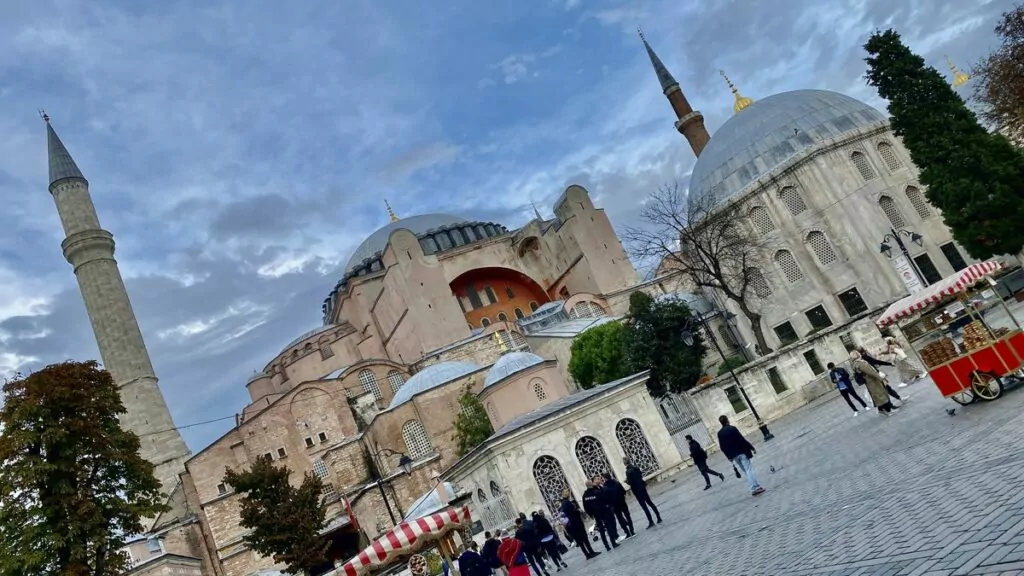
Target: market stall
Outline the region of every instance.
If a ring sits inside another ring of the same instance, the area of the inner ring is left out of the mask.
[[[967,404],[979,400],[993,400],[1002,395],[1004,379],[1018,377],[1024,364],[1024,334],[1016,320],[994,288],[996,282],[991,278],[1004,268],[999,260],[991,260],[970,266],[934,284],[891,305],[875,323],[880,327],[899,326],[942,395],[961,404]]]
[[[387,569],[425,549],[450,537],[455,530],[471,525],[471,517],[468,505],[458,509],[452,508],[424,517],[413,520],[403,521],[386,532],[353,558],[336,570],[335,574],[347,576],[362,576]]]

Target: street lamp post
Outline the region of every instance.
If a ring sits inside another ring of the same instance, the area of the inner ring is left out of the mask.
[[[749,408],[757,423],[759,429],[763,436],[764,441],[769,441],[774,438],[766,423],[762,419],[747,394],[737,375],[730,365],[729,372],[733,380],[744,401]],[[725,355],[716,338],[712,336],[710,330],[705,322],[703,314],[697,313],[697,320],[701,326],[705,334],[708,334],[709,338],[720,357],[725,361]],[[682,337],[683,343],[690,347],[694,342],[694,336],[688,324],[683,328]]]
[[[915,232],[902,229],[898,231],[894,228],[890,228],[890,232],[884,236],[880,247],[880,252],[888,258],[891,258],[892,247],[886,241],[894,241],[924,286],[930,285],[915,262],[910,255],[901,237],[906,236],[913,242],[919,246],[923,246],[923,237]]]
[[[413,462],[411,458],[407,455],[387,448],[382,448],[375,453],[374,458],[377,465],[375,468],[380,468],[380,455],[389,456],[400,455],[398,464],[403,474],[408,475],[411,473]],[[392,526],[397,526],[397,521],[394,513],[390,505],[384,486],[384,480],[382,479],[378,470],[375,469],[371,471],[389,516]]]

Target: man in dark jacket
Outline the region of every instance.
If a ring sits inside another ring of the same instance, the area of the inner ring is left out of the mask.
[[[602,488],[608,495],[613,511],[614,515],[625,534],[625,538],[629,538],[635,535],[633,524],[626,499],[626,491],[622,484],[613,477],[606,471],[602,476]]]
[[[554,528],[541,511],[535,511],[532,515],[532,519],[542,548],[545,552],[550,560],[554,563],[557,571],[561,571],[561,568],[568,568],[561,556],[560,546],[561,542]]]
[[[651,514],[652,509],[659,525],[663,522],[658,509],[651,499],[649,495],[642,471],[627,457],[622,459],[625,466],[626,482],[630,487],[635,497],[645,514],[649,522],[648,529],[652,528],[655,524],[655,521]]]
[[[526,518],[525,514],[521,513],[519,518],[517,518],[515,523],[516,527],[515,538],[523,543],[523,552],[537,576],[550,576],[547,571],[545,562],[541,554],[541,544],[533,522]]]
[[[592,480],[588,480],[582,499],[584,511],[595,520],[599,533],[607,551],[618,547],[618,537],[611,505],[608,501],[607,494]]]
[[[583,553],[588,560],[600,554],[600,552],[595,552],[593,549],[585,527],[585,522],[577,504],[571,498],[571,493],[567,490],[563,493],[561,505],[559,511],[566,521],[565,527],[566,531]]]
[[[507,573],[507,569],[503,571],[504,566],[499,558],[497,552],[500,545],[500,539],[492,536],[491,532],[485,532],[485,541],[480,553],[483,562],[494,572],[502,572]]]
[[[717,435],[720,448],[724,455],[743,472],[747,479],[752,495],[756,496],[765,492],[764,488],[759,485],[754,475],[751,459],[757,451],[742,434],[738,429],[730,424],[727,416],[722,415],[718,418],[722,426]]]
[[[458,558],[458,565],[460,576],[489,576],[492,570],[486,565],[478,551],[478,547],[477,543],[471,541],[466,549]]]
[[[712,485],[710,480],[710,476],[717,476],[724,482],[725,475],[710,469],[707,464],[708,455],[701,445],[690,435],[686,435],[685,438],[688,443],[690,455],[695,465],[705,480],[706,484],[704,490],[710,489]]]

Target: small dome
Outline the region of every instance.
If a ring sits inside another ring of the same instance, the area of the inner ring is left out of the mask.
[[[443,227],[468,222],[464,219],[456,216],[445,214],[423,214],[400,219],[380,228],[368,236],[355,250],[346,265],[345,270],[349,271],[358,264],[384,250],[392,232],[399,229],[409,229],[414,235],[419,236],[430,230]]]
[[[544,362],[543,358],[535,354],[527,352],[511,352],[500,357],[498,361],[493,364],[485,379],[484,389],[512,375]]]
[[[713,192],[716,202],[724,202],[735,196],[749,185],[806,149],[820,141],[834,138],[861,128],[887,123],[887,117],[872,106],[840,93],[821,90],[798,90],[773,95],[745,106],[742,112],[733,116],[715,132],[695,164],[690,181],[690,194],[702,199]]]
[[[416,373],[403,384],[393,398],[388,408],[389,410],[397,407],[407,402],[417,395],[438,387],[482,369],[479,365],[470,362],[458,361],[450,361],[431,365]]]

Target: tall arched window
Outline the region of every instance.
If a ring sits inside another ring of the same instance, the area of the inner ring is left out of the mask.
[[[406,445],[409,456],[415,460],[425,457],[433,453],[433,448],[429,438],[422,424],[417,420],[409,420],[403,425],[402,430],[403,439]]]
[[[482,490],[484,489],[478,489],[477,494],[477,499],[479,503],[483,504],[487,502],[487,498],[486,493]]]
[[[543,382],[539,380],[535,380],[533,383],[533,391],[538,401],[542,401],[547,398],[546,393]]]
[[[899,229],[904,228],[906,224],[902,214],[901,213],[892,198],[888,196],[881,196],[878,201],[879,206],[883,211],[894,228]]]
[[[544,455],[535,460],[533,467],[533,476],[540,492],[551,513],[557,517],[563,493],[570,490],[569,484],[559,461],[552,456]]]
[[[491,323],[490,319],[485,317],[481,319],[481,325],[482,327],[486,327],[490,325]]]
[[[796,187],[792,186],[785,186],[779,193],[779,197],[793,216],[797,215],[803,212],[807,209],[806,205],[802,197]]]
[[[531,301],[529,305],[531,310],[531,312],[536,312],[536,311],[539,307],[538,303],[534,301]]]
[[[592,436],[584,436],[577,441],[575,448],[575,455],[583,471],[586,478],[591,479],[596,476],[606,473],[613,474],[612,467],[601,442],[596,438]]]
[[[502,496],[503,494],[502,490],[496,482],[492,480],[490,483],[490,489],[492,496],[496,498]]]
[[[899,169],[902,165],[894,150],[892,145],[888,142],[878,142],[877,149],[887,168],[891,172]]]
[[[803,276],[802,272],[793,254],[788,250],[778,250],[774,256],[774,262],[778,265],[787,281],[791,283],[801,280]]]
[[[374,374],[370,369],[364,369],[359,372],[358,377],[363,390],[367,393],[372,393],[375,399],[379,400],[382,399],[382,395]]]
[[[639,423],[631,418],[624,418],[616,424],[616,436],[624,453],[645,475],[652,474],[658,471],[660,467],[656,457]]]
[[[766,234],[774,230],[775,226],[766,208],[762,206],[753,206],[748,212],[748,217],[760,234]]]
[[[497,317],[499,321],[503,322],[507,322],[508,320],[508,316],[504,312],[500,312]]]
[[[404,378],[401,373],[396,370],[392,370],[388,372],[387,378],[388,382],[393,393],[397,393],[398,391],[404,383]]]
[[[836,261],[837,257],[836,253],[830,242],[826,237],[823,232],[815,230],[809,233],[804,241],[810,245],[818,260],[822,266],[826,266]]]
[[[517,307],[514,311],[515,315],[517,319],[521,319],[525,318],[525,314],[524,313],[521,309]]]
[[[313,469],[314,473],[319,479],[323,481],[323,485],[322,496],[329,496],[334,494],[335,490],[334,485],[327,480],[329,474],[329,470],[325,463],[320,459],[316,459],[313,464]]]
[[[932,215],[930,207],[922,191],[918,188],[914,186],[908,186],[906,189],[906,195],[920,218],[924,219],[928,218]]]
[[[756,296],[763,299],[769,297],[772,293],[771,288],[761,271],[756,268],[747,268],[746,272],[750,287]]]
[[[863,180],[867,181],[876,178],[877,175],[869,160],[864,153],[855,150],[850,157],[855,167]]]

